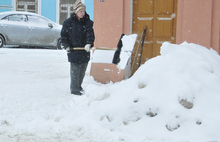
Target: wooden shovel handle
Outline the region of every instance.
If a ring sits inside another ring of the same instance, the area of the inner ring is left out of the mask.
[[[71,50],[85,50],[85,48],[83,47],[73,47],[75,48],[71,48]]]

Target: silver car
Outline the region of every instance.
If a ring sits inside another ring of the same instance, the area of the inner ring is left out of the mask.
[[[34,13],[24,12],[15,11],[12,11],[8,12],[0,12],[0,47],[3,47],[3,45],[14,45],[27,46],[52,47],[57,49],[61,49],[60,34],[62,26],[44,17]]]

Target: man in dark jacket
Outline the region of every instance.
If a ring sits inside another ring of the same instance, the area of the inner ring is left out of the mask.
[[[90,48],[93,47],[94,41],[95,39],[93,27],[93,21],[90,20],[89,15],[85,12],[86,8],[84,4],[79,0],[77,0],[75,4],[74,5],[74,12],[69,18],[64,21],[62,30],[61,31],[61,42],[63,46],[63,47],[67,52],[68,60],[70,63],[70,71],[71,81],[70,88],[71,94],[78,95],[82,95],[83,89],[81,85],[82,85],[83,79],[84,78],[87,66],[90,59]]]

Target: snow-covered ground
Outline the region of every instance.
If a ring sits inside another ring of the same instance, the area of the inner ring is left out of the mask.
[[[164,43],[161,49],[161,55],[149,60],[129,79],[115,84],[111,83],[106,85],[95,82],[92,77],[87,74],[84,80],[83,85],[86,93],[82,96],[78,97],[71,95],[69,91],[69,64],[64,50],[29,49],[0,48],[0,142],[7,142],[27,141],[36,142],[98,142],[205,142],[220,142],[220,56],[214,51],[198,45],[185,43],[178,45],[168,43]]]

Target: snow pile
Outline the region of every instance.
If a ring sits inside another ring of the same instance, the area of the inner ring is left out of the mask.
[[[65,51],[35,50],[0,49],[0,81],[0,96],[0,141],[4,142],[21,140],[22,141],[68,141],[81,142],[116,142],[120,141],[135,142],[220,142],[220,112],[220,56],[214,51],[195,44],[190,44],[185,42],[179,45],[164,43],[161,48],[161,55],[149,60],[143,65],[139,69],[130,79],[114,84],[111,83],[106,85],[95,82],[92,77],[86,76],[84,80],[83,87],[86,91],[85,95],[78,97],[69,94],[69,63],[67,63],[66,55]]]
[[[220,128],[220,115],[219,111],[220,107],[220,56],[213,51],[199,45],[184,43],[180,45],[175,45],[165,42],[161,48],[161,55],[146,62],[135,74],[132,78],[126,81],[106,87],[106,86],[101,87],[99,86],[95,89],[95,85],[90,85],[86,88],[88,92],[87,96],[94,99],[94,95],[101,94],[96,96],[100,107],[94,108],[94,113],[97,121],[101,126],[110,130],[110,131],[125,132],[136,135],[132,141],[138,140],[136,141],[153,140],[157,139],[159,140],[168,139],[168,141],[181,141],[186,140],[194,142],[199,142],[211,140],[220,140],[219,132]],[[105,90],[102,94],[99,90]],[[99,102],[102,97],[103,101]],[[105,97],[107,93],[109,97]]]

